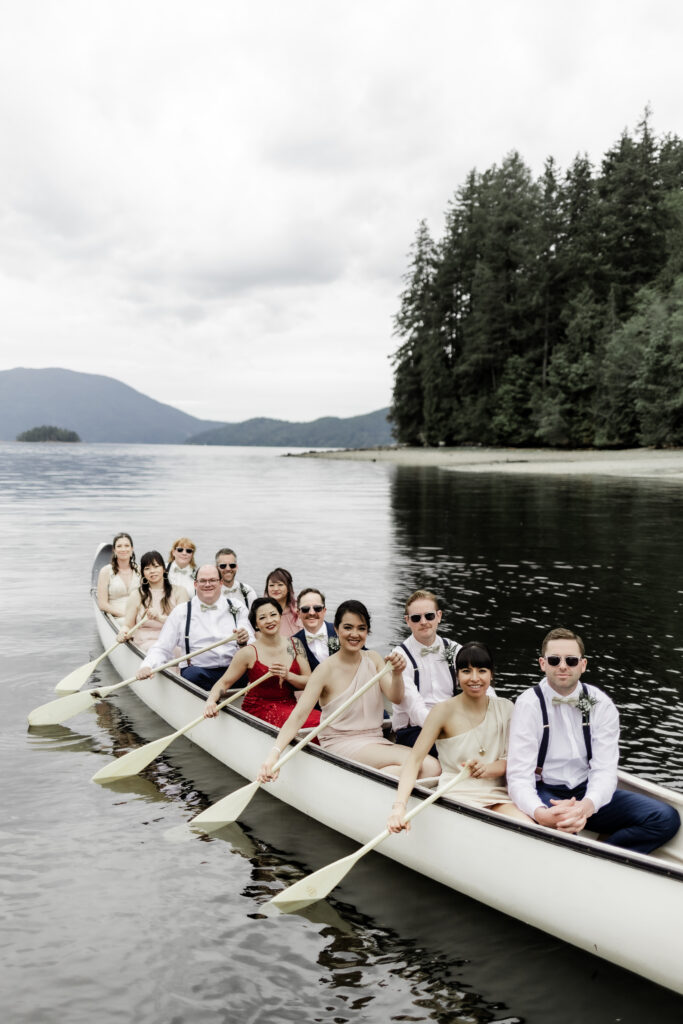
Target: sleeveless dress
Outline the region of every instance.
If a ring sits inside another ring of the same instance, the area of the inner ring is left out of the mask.
[[[147,654],[158,638],[164,623],[153,619],[144,622],[136,631],[132,639],[134,644]],[[139,605],[136,617],[136,623],[140,621],[149,609],[158,614],[163,614],[161,603],[164,590],[150,590],[151,598],[151,604],[148,610]],[[177,595],[172,594],[169,603],[169,612],[181,602],[177,600]],[[185,594],[184,587],[180,593]]]
[[[271,724],[281,728],[297,704],[294,688],[287,682],[283,682],[272,676],[244,696],[241,709]],[[254,682],[269,671],[268,667],[260,662],[256,653],[256,661],[248,672],[249,683]],[[303,727],[310,728],[317,726],[320,721],[320,712],[314,710],[308,716]],[[295,656],[289,667],[290,672],[299,673],[300,669]]]
[[[437,740],[436,746],[443,771],[438,784],[443,785],[461,770],[462,763],[474,758],[485,764],[507,757],[507,749],[510,720],[514,705],[507,699],[490,696],[486,715],[482,723],[474,728],[456,736]],[[499,780],[466,777],[447,794],[472,805],[483,808],[511,801],[502,775]],[[485,754],[479,754],[483,747]]]
[[[116,623],[122,625],[127,601],[131,593],[139,587],[141,580],[139,573],[134,573],[129,586],[125,581],[118,573],[114,575],[111,565],[105,567],[108,571],[107,582],[108,600],[111,605],[116,609],[115,614],[109,613]]]
[[[382,693],[378,683],[348,708],[346,712],[331,725],[322,731],[319,736],[320,745],[326,750],[343,757],[355,759],[358,752],[370,744],[394,745],[384,737],[382,730],[384,702]],[[360,665],[348,688],[341,694],[331,700],[322,707],[321,720],[323,722],[378,672],[375,663],[367,652],[362,651]]]

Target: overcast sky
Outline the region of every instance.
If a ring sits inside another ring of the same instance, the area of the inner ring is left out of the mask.
[[[296,420],[368,412],[390,403],[392,328],[409,248],[421,217],[438,237],[448,200],[472,167],[483,170],[516,148],[536,174],[549,154],[564,168],[581,151],[597,162],[625,128],[633,129],[650,103],[655,133],[683,134],[680,72],[683,6],[670,0],[374,0],[199,0],[193,4],[176,0],[5,0],[0,25],[0,307],[2,315],[1,368],[57,366],[109,375],[201,418],[236,421],[259,415]]]

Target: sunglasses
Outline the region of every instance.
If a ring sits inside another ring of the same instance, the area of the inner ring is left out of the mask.
[[[237,568],[237,562],[224,562],[222,563],[218,563],[218,568],[222,570],[229,567],[229,568],[233,569]]]
[[[577,656],[570,656],[564,657],[555,655],[551,655],[544,658],[551,667],[558,667],[563,660],[568,667],[577,667],[581,659]]]
[[[191,548],[176,547],[178,548],[174,549],[179,553],[184,553],[193,554],[195,549]]]
[[[413,623],[419,623],[423,618],[430,622],[435,620],[437,613],[432,611],[427,613],[421,614],[412,614],[408,616],[409,620]]]
[[[320,604],[311,605],[301,606],[299,610],[302,614],[307,614],[311,612],[311,610],[318,614],[324,610],[324,606]]]

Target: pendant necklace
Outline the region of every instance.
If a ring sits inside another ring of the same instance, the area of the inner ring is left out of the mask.
[[[479,738],[479,731],[483,727],[488,713],[490,698],[487,697],[486,711],[482,719],[477,726],[472,726],[469,715],[465,715],[466,719],[470,724],[471,731],[475,732],[475,738]],[[486,748],[484,745],[483,740],[480,739],[478,752],[480,757],[486,754]]]

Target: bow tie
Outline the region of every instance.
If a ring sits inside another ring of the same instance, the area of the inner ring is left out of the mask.
[[[578,706],[579,700],[578,698],[570,698],[552,697],[552,705],[561,704],[569,705],[574,707]]]
[[[310,642],[319,639],[323,639],[323,633],[315,634],[311,634],[306,631],[305,636],[306,642]]]
[[[201,611],[210,611],[218,609],[216,603],[208,605],[200,602],[200,607]]]
[[[442,644],[436,643],[429,647],[422,647],[420,653],[423,657],[433,653],[438,653],[442,648]]]

